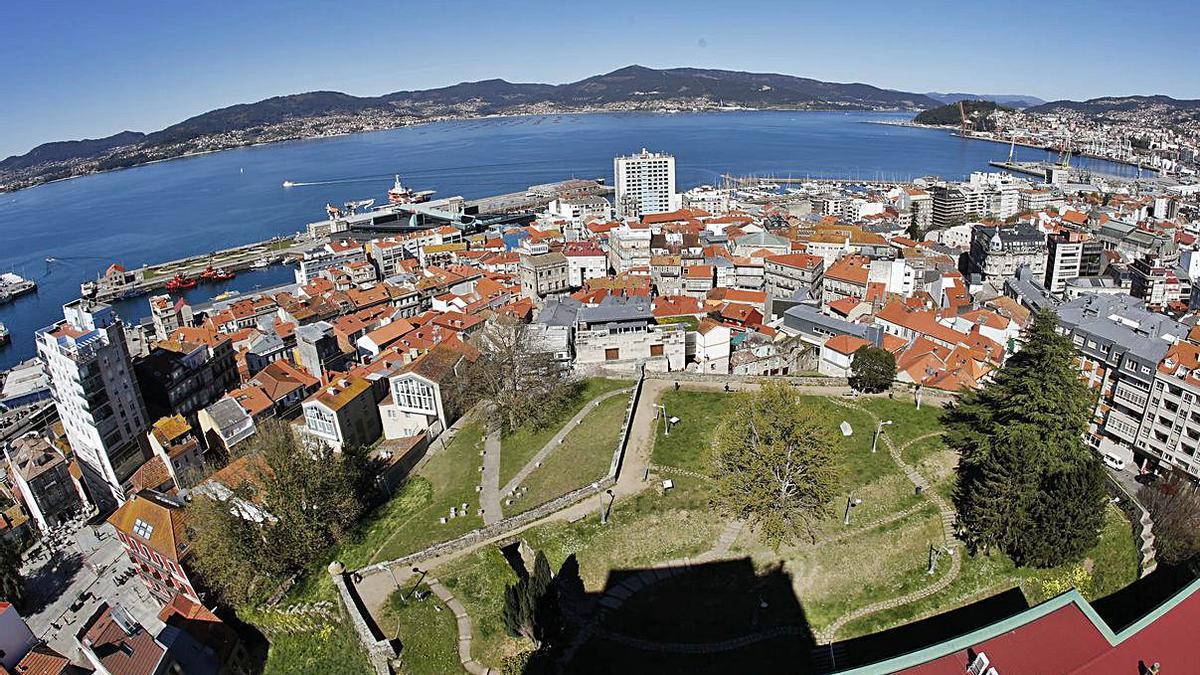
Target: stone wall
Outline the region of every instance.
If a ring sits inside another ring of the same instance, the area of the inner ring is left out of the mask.
[[[398,654],[391,640],[386,638],[370,618],[361,600],[351,585],[346,582],[346,574],[339,569],[335,572],[332,568],[330,573],[343,605],[366,651],[377,675],[389,675],[393,672],[390,663]]]

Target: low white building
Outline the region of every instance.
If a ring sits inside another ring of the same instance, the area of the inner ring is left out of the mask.
[[[695,352],[694,356],[699,372],[707,374],[727,374],[729,370],[731,329],[708,318],[701,320],[695,334]]]
[[[864,339],[849,335],[839,335],[829,338],[820,348],[820,357],[818,365],[818,372],[828,377],[848,377],[851,373],[854,352],[871,344]]]

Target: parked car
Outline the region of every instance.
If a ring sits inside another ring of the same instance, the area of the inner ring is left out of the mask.
[[[1125,460],[1111,453],[1102,453],[1102,461],[1110,468],[1117,471],[1121,471],[1125,469],[1126,464]]]

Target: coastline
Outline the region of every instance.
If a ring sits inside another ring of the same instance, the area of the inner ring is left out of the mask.
[[[816,109],[774,108],[759,108],[723,106],[703,109],[684,109],[670,108],[642,110],[638,109],[623,109],[619,110],[600,108],[563,111],[498,113],[484,115],[438,116],[389,127],[304,136],[236,145],[222,148],[183,153],[175,156],[150,160],[136,164],[109,169],[99,170],[54,179],[15,189],[0,189],[0,194],[14,194],[44,186],[80,178],[128,170],[160,163],[197,157],[233,150],[283,144],[287,143],[319,140],[417,127],[444,122],[475,121],[529,117],[545,117],[563,115],[622,114],[644,114],[661,115],[713,113],[758,112],[824,113],[839,112],[872,113],[905,113],[914,111],[901,109],[865,110],[847,110],[840,108]],[[885,121],[876,120],[865,122],[883,124],[893,124]],[[938,128],[917,125],[926,128]]]

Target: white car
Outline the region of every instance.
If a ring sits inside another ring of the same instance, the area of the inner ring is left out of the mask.
[[[1117,471],[1121,471],[1125,469],[1126,464],[1125,460],[1111,453],[1102,453],[1102,459],[1105,464],[1112,469]]]

